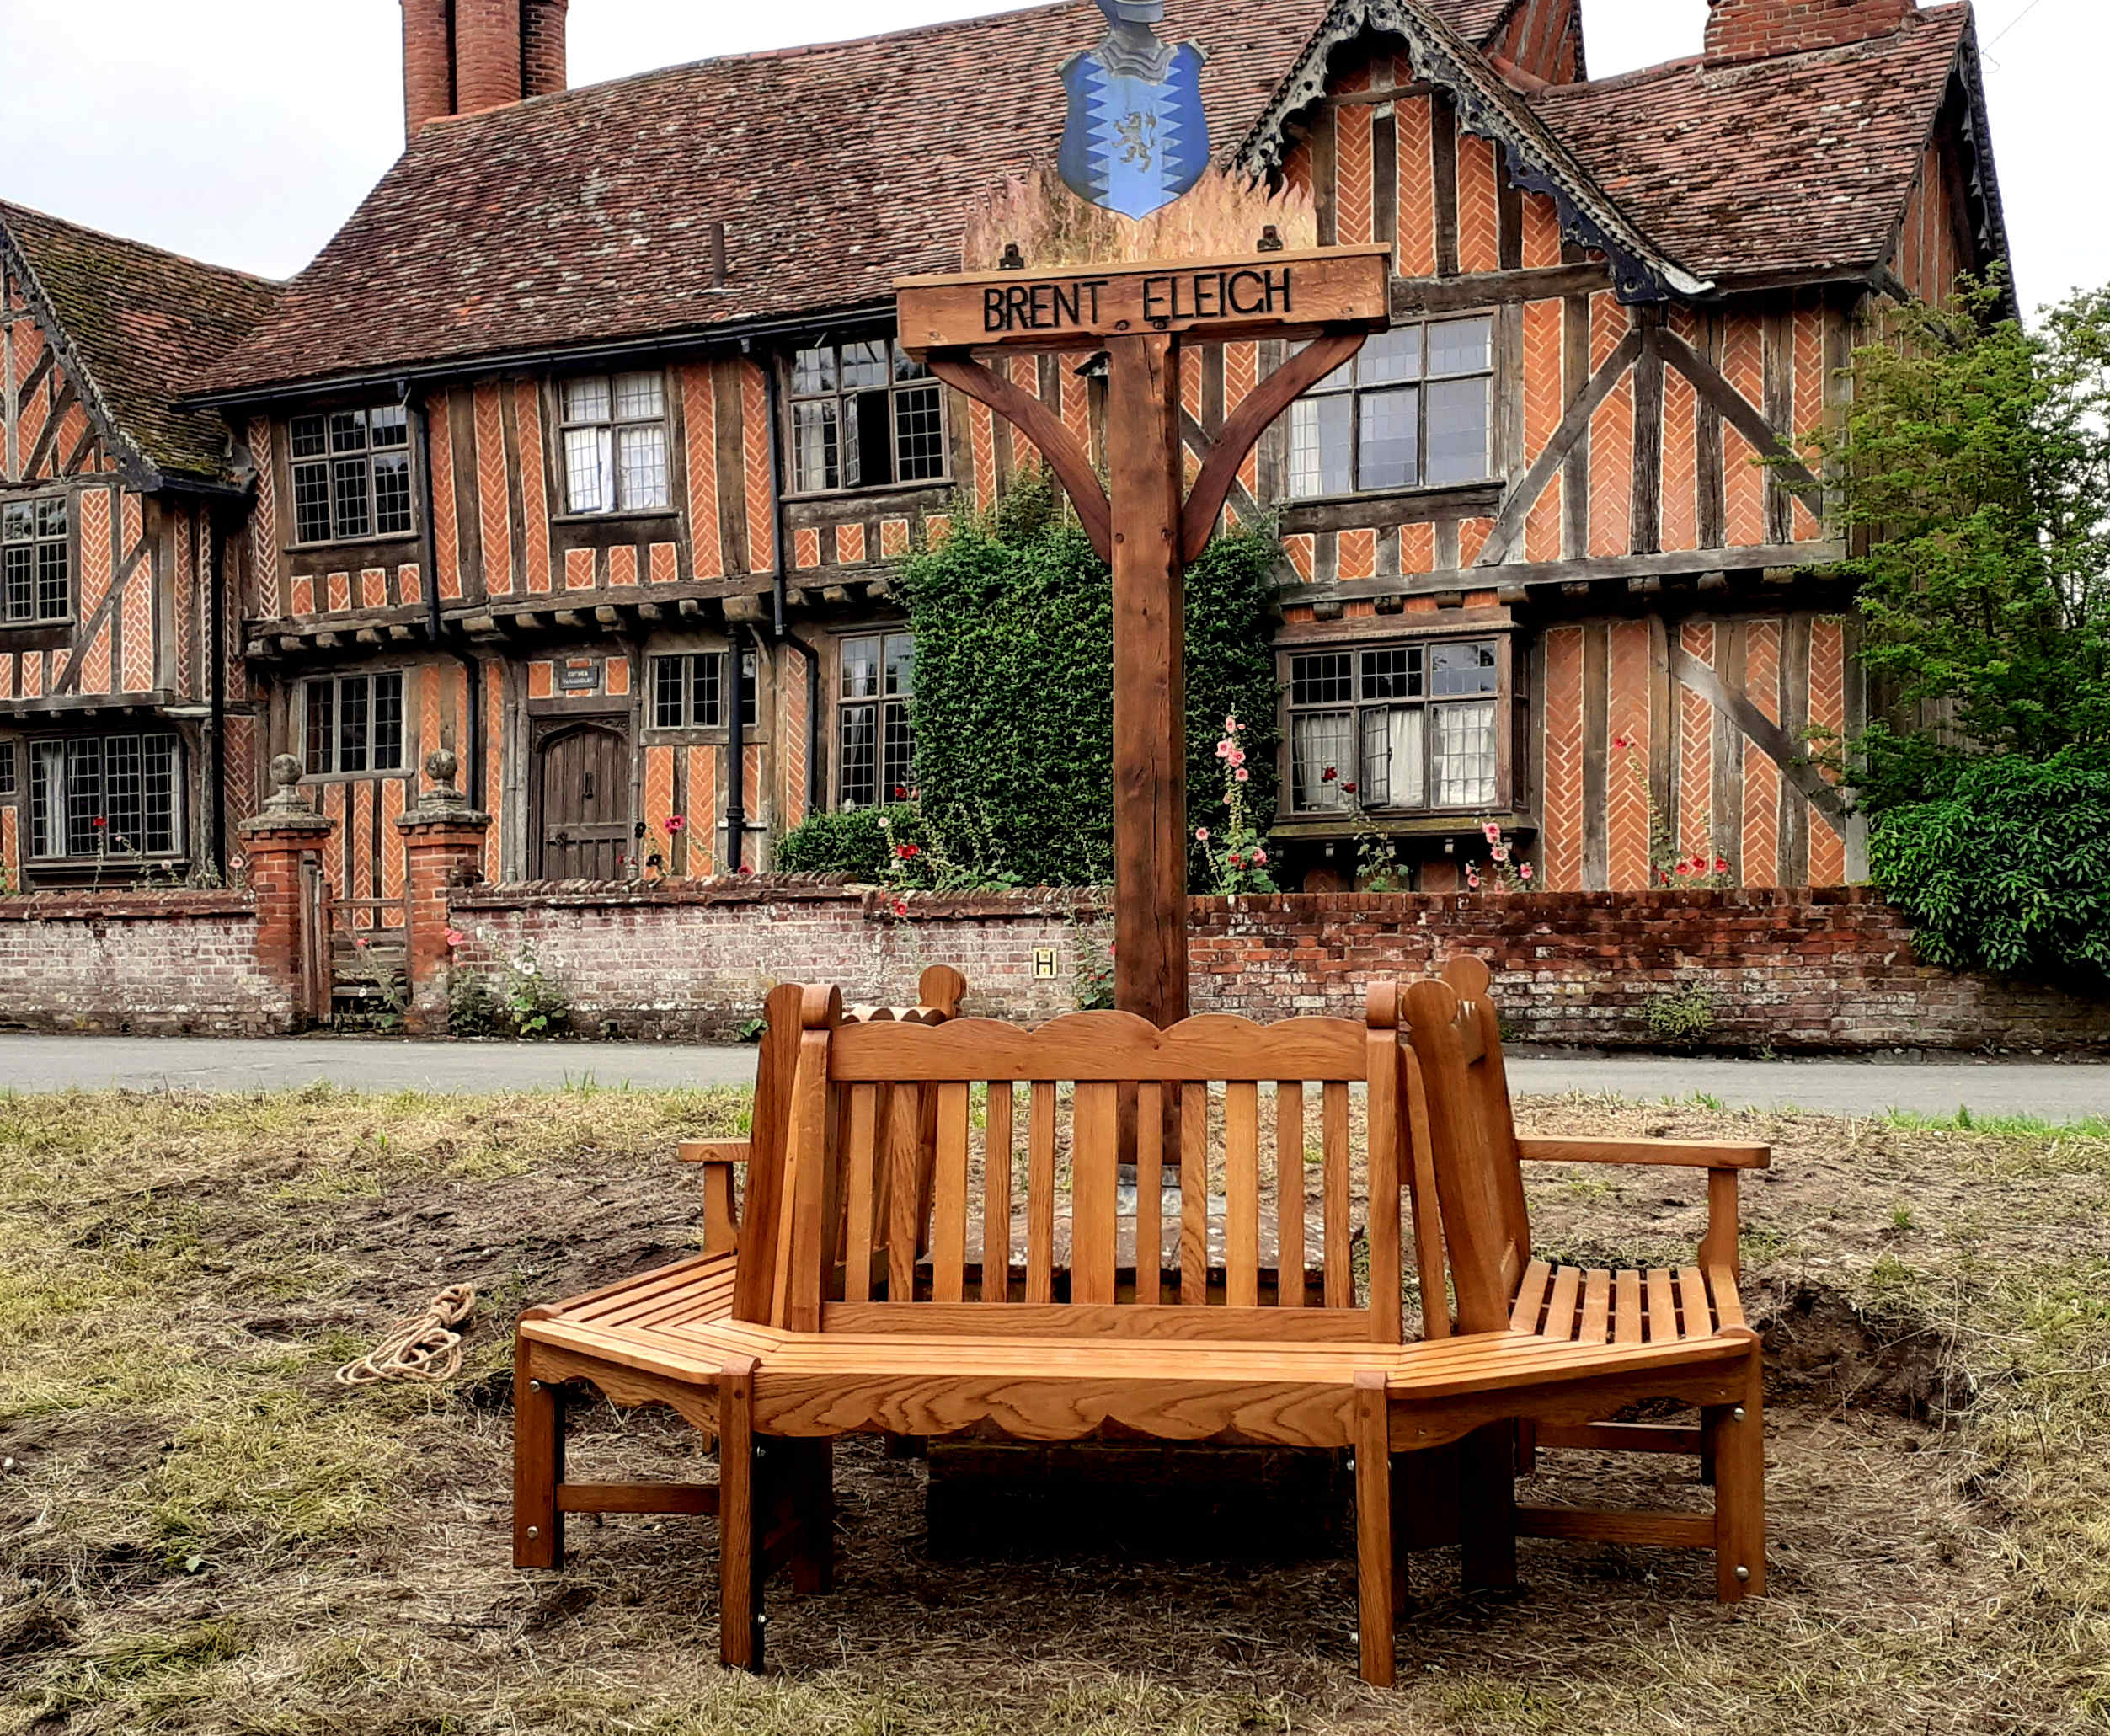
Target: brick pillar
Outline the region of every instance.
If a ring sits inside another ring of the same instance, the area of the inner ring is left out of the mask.
[[[456,112],[452,40],[448,16],[448,0],[402,0],[403,19],[403,54],[406,134],[412,138],[430,121]]]
[[[447,943],[451,890],[478,881],[490,815],[471,808],[466,796],[453,785],[459,762],[453,752],[441,749],[427,756],[423,768],[430,784],[417,807],[399,816],[395,822],[405,841],[407,861],[407,1029],[414,1034],[441,1034],[447,1029],[451,950]]]
[[[327,1014],[329,994],[327,936],[315,937],[312,949],[304,944],[303,911],[307,864],[317,863],[337,822],[316,812],[298,793],[301,764],[291,755],[279,755],[270,764],[275,791],[260,812],[239,824],[257,916],[257,960],[259,969],[287,991],[293,1029]]]
[[[564,91],[568,85],[567,14],[569,0],[524,0],[521,27],[522,94],[529,98]]]
[[[521,0],[454,0],[455,85],[457,112],[466,115],[519,102],[521,99]]]

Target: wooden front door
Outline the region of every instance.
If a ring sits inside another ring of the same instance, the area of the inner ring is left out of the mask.
[[[535,809],[538,879],[612,880],[624,877],[620,860],[631,852],[631,755],[627,732],[616,723],[582,722],[553,729],[539,743],[536,757]]]

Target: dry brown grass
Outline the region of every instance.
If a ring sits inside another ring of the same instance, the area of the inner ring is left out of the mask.
[[[711,1523],[646,1518],[577,1525],[565,1573],[522,1575],[507,1567],[507,1321],[513,1309],[670,1258],[692,1242],[693,1190],[670,1155],[676,1136],[734,1128],[745,1107],[733,1094],[575,1093],[468,1100],[313,1092],[248,1097],[85,1095],[0,1100],[0,1730],[239,1733],[777,1732],[1092,1733],[1285,1731],[1998,1733],[2080,1730],[2110,1725],[2110,1140],[1910,1130],[1879,1123],[1564,1099],[1530,1106],[1537,1130],[1770,1138],[1778,1166],[1746,1194],[1754,1290],[1771,1327],[1774,1595],[1728,1611],[1708,1601],[1703,1561],[1650,1551],[1525,1544],[1525,1594],[1510,1601],[1462,1597],[1444,1556],[1423,1558],[1400,1641],[1404,1686],[1380,1695],[1354,1680],[1352,1572],[1338,1549],[1284,1561],[1241,1553],[1236,1535],[1199,1562],[1134,1536],[1027,1560],[935,1560],[922,1543],[922,1464],[844,1449],[839,1589],[827,1599],[773,1598],[769,1680],[728,1678],[716,1669]],[[1541,1247],[1600,1257],[1690,1247],[1702,1215],[1697,1188],[1675,1174],[1562,1169],[1534,1178]],[[465,1375],[446,1391],[335,1388],[330,1370],[445,1283],[469,1279],[486,1298]],[[695,1475],[693,1441],[656,1413],[585,1417],[574,1452],[580,1475]],[[1552,1497],[1697,1501],[1685,1466],[1562,1458]]]

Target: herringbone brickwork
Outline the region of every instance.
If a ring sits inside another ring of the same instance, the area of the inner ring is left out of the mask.
[[[1495,147],[1487,140],[1461,131],[1457,138],[1458,236],[1460,270],[1466,274],[1489,273],[1499,270],[1499,217],[1495,174]]]
[[[1579,889],[1582,880],[1584,707],[1582,628],[1562,627],[1548,629],[1544,638],[1546,674],[1542,727],[1545,833],[1542,841],[1544,883],[1549,890]]]
[[[1402,99],[1395,104],[1397,184],[1396,208],[1397,270],[1402,276],[1433,277],[1436,271],[1435,205],[1434,194],[1432,102],[1426,96]]]
[[[1608,756],[1607,804],[1608,865],[1612,890],[1640,889],[1650,883],[1650,832],[1648,805],[1652,718],[1649,625],[1646,621],[1618,621],[1609,627],[1608,722],[1613,742]]]
[[[1779,769],[1764,751],[1747,742],[1744,757],[1742,847],[1744,882],[1749,885],[1776,885],[1785,879],[1781,860],[1780,816],[1781,784]],[[1781,720],[1779,696],[1782,649],[1782,622],[1774,619],[1760,619],[1745,623],[1745,692],[1755,705],[1773,723]]]

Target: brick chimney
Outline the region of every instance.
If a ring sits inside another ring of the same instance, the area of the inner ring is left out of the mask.
[[[1705,40],[1705,56],[1713,64],[1745,61],[1835,46],[1886,35],[1917,10],[1916,0],[1712,0]]]
[[[406,133],[413,135],[433,120],[475,113],[563,90],[567,85],[566,24],[569,0],[403,0]]]

